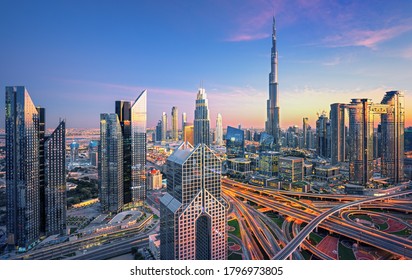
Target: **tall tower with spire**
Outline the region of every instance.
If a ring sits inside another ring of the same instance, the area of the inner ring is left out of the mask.
[[[266,132],[274,137],[274,145],[276,149],[279,149],[280,137],[279,113],[278,92],[278,55],[276,45],[276,32],[275,19],[273,16],[272,44],[271,55],[271,71],[269,75],[269,98],[267,101],[267,111]]]

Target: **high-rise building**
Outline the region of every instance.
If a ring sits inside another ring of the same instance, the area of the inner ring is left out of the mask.
[[[70,163],[74,163],[78,161],[79,149],[80,146],[79,143],[74,140],[70,145]]]
[[[161,141],[166,141],[167,139],[167,130],[168,126],[167,119],[167,115],[164,111],[162,114],[162,120],[161,118],[162,124],[162,137]]]
[[[194,142],[194,125],[190,123],[186,123],[184,130],[184,142],[189,142],[192,146]]]
[[[131,102],[129,101],[119,100],[115,102],[115,112],[117,115],[120,123],[122,135],[123,155],[123,200],[124,204],[128,203],[132,201],[131,196],[132,191],[131,190],[132,185],[131,174],[132,151],[131,126]]]
[[[162,188],[162,174],[159,170],[153,169],[148,172],[147,183],[147,189],[150,190],[157,190]]]
[[[396,184],[404,181],[404,125],[405,119],[404,96],[402,92],[396,91],[387,91],[381,103],[389,106],[387,113],[381,115],[382,145],[382,160],[381,164],[382,170],[382,176],[390,178],[392,183]]]
[[[185,112],[183,112],[182,115],[182,133],[183,133],[185,125],[187,122],[187,116]],[[182,138],[183,140],[183,137]]]
[[[179,137],[178,136],[178,108],[174,106],[173,108],[172,106],[172,113],[171,111],[172,121],[172,140],[174,141],[178,141]]]
[[[279,175],[279,158],[280,154],[279,152],[269,151],[264,151],[259,154],[259,158],[258,165],[259,174],[270,177],[275,177]]]
[[[325,113],[322,113],[316,122],[316,151],[319,156],[326,158],[328,157],[329,151],[328,153],[329,148],[328,143],[329,143],[328,138],[328,126],[329,120],[326,115]]]
[[[280,123],[278,95],[278,55],[276,45],[276,30],[275,19],[273,16],[272,42],[271,57],[271,71],[269,75],[269,98],[267,101],[267,111],[266,132],[273,136],[275,149],[279,151],[280,135]]]
[[[122,133],[120,123],[117,114],[113,113],[103,113],[100,117],[100,135],[99,158],[98,162],[99,166],[99,197],[102,212],[107,213],[116,213],[122,210],[123,204],[123,148]]]
[[[67,203],[66,186],[65,146],[65,121],[61,120],[57,128],[50,134],[52,135],[46,137],[44,143],[45,167],[44,197],[45,201],[44,206],[45,232],[47,236],[66,233],[66,207]]]
[[[304,117],[303,120],[303,126],[302,124],[303,132],[303,136],[302,134],[303,142],[303,148],[308,149],[308,143],[307,138],[308,138],[307,134],[308,135],[307,131],[308,131],[309,122],[307,117]]]
[[[203,142],[195,147],[183,142],[167,160],[167,193],[160,199],[160,220],[161,259],[198,260],[223,260],[227,258],[227,215],[225,203],[221,195],[221,161]]]
[[[219,112],[216,119],[216,145],[221,146],[223,145],[223,129],[222,120],[222,116]]]
[[[304,170],[304,162],[303,158],[295,157],[280,157],[279,160],[279,175],[283,181],[290,182],[302,181],[303,180]]]
[[[194,121],[194,144],[196,145],[200,143],[207,144],[205,145],[210,145],[210,122],[208,106],[208,102],[205,89],[200,88],[197,94],[196,105]]]
[[[140,94],[136,99],[131,108],[131,123],[132,127],[131,131],[132,135],[132,201],[136,202],[141,201],[146,199],[146,156],[147,148],[146,144],[147,108],[147,90],[143,90]]]
[[[90,163],[93,166],[98,167],[98,151],[99,141],[95,140],[91,140],[88,147],[88,152]]]
[[[65,162],[65,136],[64,121],[60,123],[56,130],[48,137],[45,134],[45,109],[35,106],[26,88],[22,86],[6,87],[6,182],[7,204],[7,224],[8,244],[17,246],[23,251],[31,248],[40,237],[41,233],[50,234],[63,233],[66,227],[65,220],[66,215]]]
[[[245,149],[244,131],[242,130],[229,126],[227,127],[226,138],[226,150],[227,158],[240,158],[244,157]]]
[[[156,126],[156,141],[162,141],[163,136],[162,135],[162,122],[163,121],[159,120],[157,125]]]
[[[336,164],[339,162],[344,162],[346,159],[346,144],[345,121],[345,104],[335,103],[330,105],[331,109],[330,113],[331,135],[331,163]]]

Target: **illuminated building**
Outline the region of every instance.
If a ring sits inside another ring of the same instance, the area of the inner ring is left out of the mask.
[[[293,157],[279,157],[279,175],[282,180],[282,181],[289,182],[303,181],[304,171],[304,162],[303,158]]]
[[[160,257],[164,260],[176,259],[181,260],[223,260],[227,258],[227,213],[223,198],[221,196],[221,160],[204,144],[199,144],[194,147],[189,144],[182,143],[167,160],[167,193],[160,199],[160,235],[161,245]]]
[[[227,127],[226,138],[226,150],[227,158],[240,158],[244,157],[245,149],[244,131],[242,130],[229,126]]]
[[[117,114],[120,124],[122,133],[123,149],[123,199],[125,204],[131,202],[131,165],[132,157],[131,123],[131,101],[115,101],[115,113]]]
[[[330,148],[328,144],[330,143],[328,137],[328,130],[329,120],[324,113],[322,113],[316,122],[316,151],[319,156],[325,158],[327,158],[329,154],[329,148]]]
[[[276,33],[275,18],[273,18],[272,35],[271,63],[271,71],[269,75],[269,98],[267,101],[267,111],[266,132],[273,136],[275,149],[277,150],[279,149],[280,135],[280,120],[279,115],[278,88],[278,55],[276,45]]]
[[[178,108],[174,106],[173,108],[172,106],[172,113],[171,111],[172,119],[172,140],[174,141],[178,141]]]
[[[147,189],[150,190],[157,190],[162,188],[162,174],[159,170],[153,169],[148,172],[147,183]]]
[[[205,89],[200,88],[197,94],[196,105],[194,116],[194,145],[202,143],[210,146],[210,122],[207,97]]]
[[[217,115],[216,122],[216,145],[221,146],[223,145],[223,127],[222,120],[222,116],[220,113]]]
[[[160,131],[162,131],[161,135],[162,135],[161,141],[166,141],[167,139],[167,130],[168,126],[167,119],[167,115],[164,111],[162,114],[161,124],[162,126],[161,125],[162,130]]]
[[[275,177],[279,175],[279,158],[280,154],[279,152],[269,151],[264,151],[259,154],[259,163],[258,161],[259,174],[264,175],[270,177]]]
[[[120,123],[117,114],[113,113],[103,113],[100,117],[100,135],[99,158],[98,162],[99,166],[98,170],[99,174],[99,197],[102,213],[116,213],[122,210],[123,204],[123,148],[122,133]]]
[[[330,105],[331,109],[330,113],[331,135],[331,160],[332,164],[336,164],[339,162],[344,162],[346,159],[346,144],[345,121],[345,104],[335,103]]]
[[[93,140],[89,143],[88,151],[90,163],[93,166],[98,167],[98,151],[99,141]]]
[[[144,89],[136,99],[131,107],[131,118],[132,156],[132,202],[142,201],[146,199],[146,158],[147,148],[146,143],[147,137],[146,133],[147,119],[147,91]]]
[[[194,142],[194,125],[189,123],[186,123],[184,130],[184,142],[189,142],[192,146]]]
[[[65,122],[61,121],[55,131],[49,136],[45,136],[45,109],[35,106],[26,88],[22,86],[11,86],[6,88],[6,98],[5,102],[6,108],[6,182],[7,210],[7,226],[8,244],[17,246],[22,251],[30,249],[43,233],[47,235],[57,233],[64,233],[66,226],[65,220],[66,214],[66,188],[65,165]]]

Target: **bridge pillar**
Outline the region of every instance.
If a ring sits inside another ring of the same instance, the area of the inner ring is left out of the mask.
[[[317,234],[318,232],[318,226],[316,226],[315,231]]]
[[[292,255],[291,253],[289,256],[289,260],[293,260]]]

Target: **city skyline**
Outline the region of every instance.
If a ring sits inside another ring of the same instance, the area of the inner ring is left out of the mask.
[[[301,125],[302,117],[308,117],[310,126],[314,126],[317,112],[329,111],[329,105],[337,102],[348,103],[353,98],[371,98],[374,103],[380,103],[382,94],[391,89],[405,92],[406,109],[411,105],[409,77],[411,73],[410,62],[412,58],[412,17],[407,13],[412,4],[399,1],[387,3],[345,1],[340,3],[327,3],[323,1],[246,1],[193,3],[182,1],[175,5],[165,2],[161,5],[154,5],[144,1],[137,4],[127,3],[115,6],[111,2],[99,3],[99,13],[90,13],[95,6],[93,2],[57,5],[44,1],[40,3],[2,3],[2,10],[9,11],[0,21],[5,28],[0,30],[0,36],[5,39],[0,49],[0,61],[9,66],[0,70],[0,86],[24,85],[41,105],[51,109],[47,116],[55,121],[60,117],[66,117],[68,127],[99,127],[99,112],[111,111],[111,102],[121,99],[130,100],[143,89],[148,89],[148,127],[154,127],[162,111],[169,111],[172,104],[187,114],[188,123],[193,121],[193,99],[201,82],[208,93],[211,118],[213,125],[218,112],[224,117],[224,125],[264,128],[266,102],[268,94],[267,75],[270,71],[271,17],[276,16],[279,59],[280,126],[284,129],[291,125]],[[18,11],[22,19],[11,24],[13,11]],[[245,119],[239,118],[247,105],[251,113]],[[406,112],[406,126],[412,126],[412,116]],[[0,119],[0,125],[4,128],[4,119]],[[58,124],[50,122],[49,128]],[[142,16],[136,17],[136,11]]]

